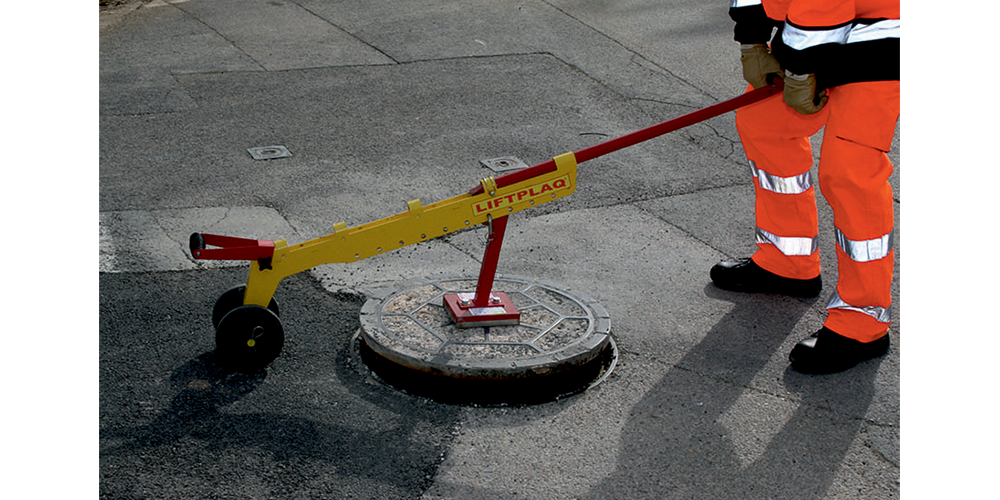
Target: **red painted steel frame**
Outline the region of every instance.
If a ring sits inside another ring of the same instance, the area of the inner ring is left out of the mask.
[[[578,164],[628,147],[726,113],[747,105],[755,103],[781,92],[783,88],[783,81],[776,78],[773,84],[748,92],[736,97],[652,126],[574,152]],[[556,168],[554,160],[549,160],[534,166],[506,174],[495,179],[497,186],[502,187],[552,171]],[[479,185],[468,192],[472,195],[483,193],[483,187]]]
[[[191,251],[194,258],[213,260],[253,260],[269,258],[273,256],[275,245],[274,241],[243,238],[202,233],[194,233],[191,239]]]
[[[446,294],[443,298],[443,304],[459,328],[469,325],[479,326],[508,324],[517,325],[520,319],[520,313],[510,299],[508,295],[503,292],[493,292],[493,286],[501,248],[509,216],[504,216],[489,220],[490,231],[477,283],[476,290],[471,300],[465,301],[460,299],[460,294]],[[476,315],[474,310],[485,310],[489,308],[503,308],[503,314],[494,313],[483,315]]]
[[[489,306],[489,299],[492,291],[492,287],[499,259],[502,244],[508,219],[508,215],[491,220],[491,234],[489,235],[479,276],[475,296],[472,302],[472,307],[484,307]]]
[[[760,101],[781,92],[783,88],[783,80],[775,79],[773,84],[748,92],[736,97],[661,123],[573,152],[578,164],[634,145]],[[488,241],[473,300],[468,304],[458,304],[459,308],[485,307],[489,306],[496,269],[507,222],[507,216],[492,219],[492,233]],[[506,174],[495,179],[496,187],[503,187],[556,170],[555,160],[549,160],[534,166]],[[484,187],[480,185],[469,191],[469,195],[478,195],[484,191]],[[463,320],[472,324],[476,320]],[[446,307],[453,306],[446,301]]]

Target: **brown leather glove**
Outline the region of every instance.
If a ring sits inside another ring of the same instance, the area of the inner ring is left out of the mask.
[[[770,52],[766,44],[743,44],[740,49],[743,72],[744,79],[756,89],[764,87],[768,85],[767,77],[772,74],[779,77],[782,73],[781,66],[777,60]]]
[[[816,113],[826,104],[828,97],[825,90],[818,93],[816,91],[816,79],[814,74],[802,75],[796,75],[786,70],[785,72],[783,96],[784,101],[792,108],[801,114],[808,115]]]

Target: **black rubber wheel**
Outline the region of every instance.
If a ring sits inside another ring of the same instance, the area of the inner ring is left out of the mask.
[[[223,293],[216,302],[213,308],[212,317],[212,323],[214,328],[218,329],[219,324],[223,317],[231,311],[243,305],[245,290],[245,285],[241,285],[232,288]],[[276,300],[272,297],[267,308],[280,317],[280,312]]]
[[[229,370],[245,373],[253,373],[264,368],[277,358],[283,346],[284,336],[282,325],[277,315],[269,309],[254,305],[236,307],[222,318],[216,331],[216,355],[220,363]]]

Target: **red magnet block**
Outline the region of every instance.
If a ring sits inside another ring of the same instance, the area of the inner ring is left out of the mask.
[[[505,292],[490,292],[489,300],[486,306],[478,307],[473,305],[475,293],[444,294],[444,306],[448,311],[458,328],[518,325],[520,321],[520,313]]]

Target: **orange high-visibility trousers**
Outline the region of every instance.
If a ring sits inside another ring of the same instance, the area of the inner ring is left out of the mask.
[[[812,115],[802,115],[788,107],[779,95],[737,111],[736,123],[754,178],[757,252],[751,258],[764,269],[788,278],[809,279],[820,275],[820,263],[817,242],[818,227],[814,186],[810,175],[813,159],[809,138],[825,126],[818,169],[820,190],[834,212],[834,230],[837,242],[838,283],[827,307],[828,313],[824,326],[844,336],[864,342],[872,341],[884,335],[890,323],[891,289],[894,259],[894,226],[892,189],[888,182],[893,167],[886,154],[890,149],[899,113],[899,80],[847,84],[828,89],[829,100],[823,109]]]

